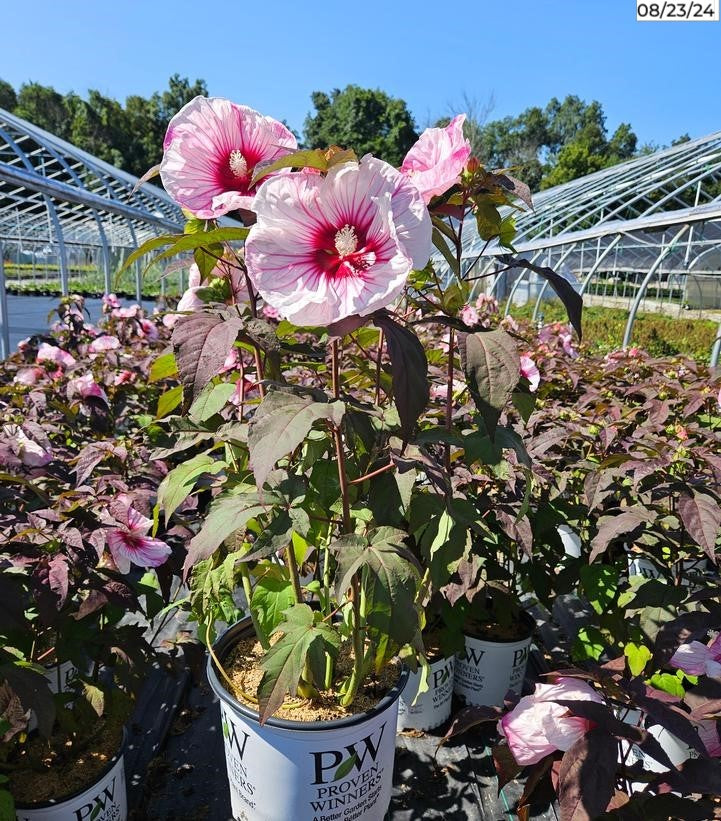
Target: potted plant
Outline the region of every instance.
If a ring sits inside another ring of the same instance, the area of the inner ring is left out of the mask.
[[[122,755],[124,727],[132,706],[132,697],[153,654],[145,631],[148,623],[169,604],[172,573],[164,564],[172,551],[169,544],[148,534],[153,522],[145,516],[163,472],[162,462],[151,463],[136,417],[157,388],[135,388],[136,375],[149,367],[148,333],[129,335],[122,346],[118,338],[86,323],[75,299],[60,307],[64,322],[52,334],[25,342],[7,364],[0,387],[0,457],[4,470],[0,484],[3,542],[0,554],[2,609],[0,616],[0,679],[2,807],[19,818],[125,818],[125,797]],[[111,418],[117,427],[112,440],[104,435]],[[142,575],[131,567],[158,567]]]
[[[465,529],[472,506],[455,504],[446,452],[453,432],[429,409],[428,354],[410,322],[441,309],[438,328],[457,312],[471,283],[443,288],[430,260],[433,240],[446,259],[445,236],[455,235],[460,255],[459,219],[476,209],[493,222],[486,235],[508,240],[511,223],[498,217],[496,205],[514,200],[520,185],[501,175],[488,175],[471,156],[459,116],[444,129],[428,129],[398,171],[378,159],[338,148],[296,152],[293,136],[279,123],[226,100],[196,98],[171,121],[160,171],[167,191],[192,214],[184,235],[162,238],[138,250],[126,264],[165,244],[162,257],[191,252],[198,269],[197,289],[182,300],[186,314],[173,321],[174,360],[185,391],[181,413],[164,420],[188,458],[164,479],[157,512],[168,523],[181,500],[211,496],[204,524],[189,543],[185,568],[190,577],[192,609],[210,648],[209,679],[220,700],[234,814],[261,818],[311,817],[340,809],[352,817],[382,818],[389,804],[398,699],[406,677],[398,657],[412,665],[424,654],[425,602],[449,581],[448,563],[441,568],[450,509]],[[241,588],[249,615],[214,642],[216,620],[232,621],[239,610],[235,587]],[[200,153],[217,172],[211,185],[196,160]],[[224,214],[239,216],[246,227],[217,225]],[[200,115],[212,126],[201,134],[196,124]],[[236,146],[228,153],[227,132]],[[246,286],[241,296],[233,278]]]

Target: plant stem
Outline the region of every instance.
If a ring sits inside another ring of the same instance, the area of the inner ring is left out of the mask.
[[[270,644],[267,637],[261,629],[259,622],[256,618],[251,606],[252,590],[250,579],[250,573],[246,562],[239,562],[240,568],[240,572],[242,584],[246,599],[249,613],[255,630],[256,636],[264,651],[270,650]]]
[[[351,480],[349,484],[358,484],[382,474],[394,468],[395,466],[393,462],[389,462],[389,463],[365,475],[353,480]]]
[[[445,422],[446,430],[450,433],[452,429],[453,393],[454,369],[454,356],[455,330],[452,326],[449,330],[449,353],[447,375],[446,417]],[[449,474],[451,470],[450,449],[450,442],[445,442],[445,458],[446,468]]]
[[[302,592],[300,582],[299,571],[292,542],[291,542],[286,549],[286,560],[293,589],[297,604],[302,603]]]
[[[380,403],[380,381],[382,358],[382,353],[384,342],[384,330],[380,328],[376,365],[375,397],[375,403],[378,407]]]

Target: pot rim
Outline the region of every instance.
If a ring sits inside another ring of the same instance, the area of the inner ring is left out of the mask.
[[[500,645],[513,644],[531,639],[536,629],[536,621],[532,615],[525,610],[521,610],[519,621],[524,624],[527,629],[527,634],[520,638],[508,639],[495,639],[487,638],[479,635],[464,626],[463,630],[463,635],[479,641],[484,641],[493,644]]]
[[[351,727],[364,722],[386,711],[400,696],[409,676],[408,668],[401,664],[399,679],[373,709],[360,713],[356,713],[346,718],[323,721],[294,721],[271,716],[261,726],[258,713],[239,701],[225,689],[218,677],[212,657],[208,655],[206,670],[209,682],[215,694],[222,700],[227,702],[246,719],[259,726],[307,732],[318,732]],[[220,661],[224,661],[234,645],[236,639],[244,636],[237,635],[242,631],[252,630],[252,619],[248,616],[225,630],[218,638],[213,646],[214,653]]]
[[[123,725],[123,731],[122,738],[119,749],[100,773],[92,782],[78,789],[72,793],[59,798],[46,801],[29,804],[15,802],[15,806],[17,810],[26,810],[30,811],[55,808],[60,808],[62,804],[69,802],[86,792],[91,786],[101,781],[115,766],[123,757],[128,741],[128,734],[127,727]]]

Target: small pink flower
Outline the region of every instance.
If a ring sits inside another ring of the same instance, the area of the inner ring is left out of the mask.
[[[248,107],[235,104],[224,98],[198,96],[188,103],[171,119],[164,142],[164,153],[160,171],[164,187],[175,200],[198,217],[206,219],[218,217],[234,209],[251,209],[256,188],[251,183],[257,166],[270,163],[297,149],[297,140],[283,124]]]
[[[87,399],[91,397],[97,397],[109,405],[107,397],[103,388],[94,381],[92,374],[88,373],[70,380],[69,379],[67,387],[68,397],[71,398],[77,394],[81,399]]]
[[[687,441],[689,437],[688,432],[684,426],[680,424],[676,424],[675,429],[676,434],[677,438],[681,441]]]
[[[118,518],[121,527],[109,529],[106,534],[106,544],[120,573],[129,573],[131,562],[141,567],[156,567],[162,565],[167,559],[171,553],[171,549],[164,541],[146,536],[153,524],[152,520],[147,518],[130,505],[121,505],[122,509]]]
[[[228,401],[237,407],[248,397],[250,393],[257,390],[257,384],[245,378],[239,378],[236,382],[236,387],[234,392],[231,396]]]
[[[720,409],[721,409],[721,390],[720,388],[717,398],[717,403]]]
[[[27,467],[40,467],[49,463],[53,457],[52,449],[48,443],[45,447],[28,436],[19,425],[7,424],[3,426],[3,433],[10,441],[10,451]]]
[[[39,347],[36,359],[37,362],[51,362],[56,364],[61,367],[69,367],[75,364],[76,360],[68,353],[60,348],[43,342]]]
[[[184,292],[179,301],[174,312],[165,314],[162,321],[164,326],[168,328],[173,328],[184,312],[194,312],[202,309],[205,303],[196,293],[200,290],[200,286],[191,286]]]
[[[522,354],[520,357],[520,369],[521,375],[527,379],[529,383],[529,387],[530,391],[535,392],[540,384],[540,373],[534,361],[529,354]]]
[[[135,378],[135,374],[129,370],[125,369],[116,375],[113,384],[117,386],[133,382]]]
[[[554,684],[537,683],[533,695],[522,697],[517,705],[498,722],[498,731],[505,737],[516,762],[522,766],[534,764],[556,750],[566,751],[593,727],[592,721],[571,715],[566,707],[555,702],[560,701],[591,701],[603,704],[603,699],[591,686],[582,681],[560,677]]]
[[[138,317],[140,312],[140,305],[134,304],[126,308],[114,308],[111,312],[111,317],[119,319],[132,319]]]
[[[360,163],[350,162],[332,166],[326,177],[299,173],[278,176],[261,185],[254,202],[257,219],[246,242],[246,262],[250,278],[265,301],[277,309],[282,316],[299,325],[329,325],[352,315],[365,316],[391,303],[401,293],[411,269],[425,266],[431,251],[431,224],[428,212],[418,192],[391,165],[367,155]]]
[[[472,153],[469,141],[463,137],[463,124],[467,115],[459,114],[444,128],[427,128],[405,157],[400,170],[420,191],[425,202],[429,203],[433,197],[444,193],[459,181],[459,177]]]
[[[152,320],[146,319],[140,319],[140,327],[139,334],[151,341],[156,341],[159,337],[159,333],[158,329]]]
[[[23,369],[17,372],[13,380],[14,383],[26,385],[30,386],[35,385],[45,374],[46,372],[42,367],[35,366]]]
[[[498,301],[492,295],[481,293],[478,297],[476,303],[476,308],[480,311],[490,314],[497,314],[499,311]]]
[[[680,645],[669,661],[671,666],[682,670],[689,675],[705,675],[715,678],[721,678],[721,634],[707,645],[697,641],[693,641],[689,643]]]
[[[264,304],[262,310],[263,315],[267,318],[276,320],[280,319],[280,314],[278,310],[269,304]],[[719,402],[721,405],[721,392]]]
[[[430,397],[433,399],[446,401],[447,396],[447,383],[437,384],[439,383],[431,383],[430,388]],[[464,382],[454,379],[452,387],[453,395],[454,397],[460,394],[466,387]]]
[[[118,349],[121,343],[117,337],[107,334],[98,337],[92,341],[88,347],[88,353],[98,353]]]
[[[465,305],[460,312],[460,319],[467,325],[474,326],[480,323],[480,318],[477,309],[470,305]]]
[[[238,369],[240,365],[240,353],[238,347],[233,347],[227,356],[220,371],[221,374]]]
[[[109,294],[103,296],[102,301],[102,307],[103,313],[108,313],[113,309],[117,309],[121,307],[121,303],[115,294]]]

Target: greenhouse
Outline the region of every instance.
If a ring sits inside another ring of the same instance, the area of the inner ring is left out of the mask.
[[[0,259],[5,259],[5,277],[60,279],[62,293],[67,294],[71,277],[90,274],[99,278],[99,291],[113,291],[112,277],[129,253],[148,239],[159,234],[182,230],[183,220],[181,209],[158,187],[147,184],[138,189],[136,178],[0,108]],[[137,300],[141,297],[140,270],[135,272],[134,290]]]
[[[682,316],[682,312],[721,321],[721,132],[628,161],[534,195],[534,209],[517,216],[516,254],[534,264],[548,267],[577,280],[586,306],[601,305],[629,310],[623,342],[624,347],[632,343],[634,319],[640,310]],[[545,301],[554,297],[546,282],[532,271],[510,268],[499,259],[509,252],[494,243],[486,243],[479,237],[474,220],[468,217],[463,234],[465,271],[478,279],[478,287],[506,302],[506,312],[512,312],[514,306],[532,303],[534,320],[541,318]],[[712,354],[712,364],[717,364],[721,347],[717,338]]]

